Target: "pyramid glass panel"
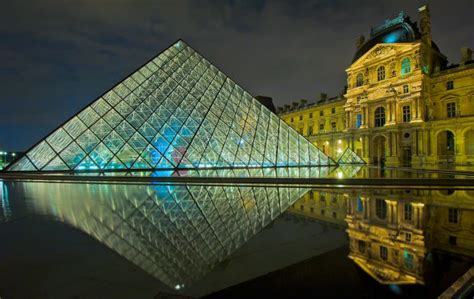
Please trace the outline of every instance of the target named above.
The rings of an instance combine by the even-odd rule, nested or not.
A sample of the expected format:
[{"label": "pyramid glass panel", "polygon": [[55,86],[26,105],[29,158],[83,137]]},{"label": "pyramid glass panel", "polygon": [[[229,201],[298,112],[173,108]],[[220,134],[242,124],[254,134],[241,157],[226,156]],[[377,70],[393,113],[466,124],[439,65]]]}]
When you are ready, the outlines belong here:
[{"label": "pyramid glass panel", "polygon": [[353,151],[348,147],[341,155],[338,159],[338,164],[365,164],[365,161],[360,157]]},{"label": "pyramid glass panel", "polygon": [[327,166],[337,164],[280,119],[183,41],[178,41],[82,110],[6,168],[11,171],[59,171],[100,169],[104,170],[125,169],[163,169],[245,167]]}]

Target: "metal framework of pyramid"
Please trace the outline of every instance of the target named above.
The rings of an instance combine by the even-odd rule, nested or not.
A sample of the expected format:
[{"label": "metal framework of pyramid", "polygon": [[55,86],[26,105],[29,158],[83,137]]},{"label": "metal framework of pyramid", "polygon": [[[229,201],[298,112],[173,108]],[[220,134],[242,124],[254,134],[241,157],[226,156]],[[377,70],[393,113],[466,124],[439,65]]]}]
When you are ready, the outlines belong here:
[{"label": "metal framework of pyramid", "polygon": [[338,157],[337,163],[342,165],[345,164],[366,164],[365,161],[352,150],[348,147],[339,158]]},{"label": "metal framework of pyramid", "polygon": [[78,113],[30,149],[22,156],[7,167],[7,171],[132,170],[240,167],[317,166],[336,165],[336,163],[230,79],[183,41],[179,40]]}]

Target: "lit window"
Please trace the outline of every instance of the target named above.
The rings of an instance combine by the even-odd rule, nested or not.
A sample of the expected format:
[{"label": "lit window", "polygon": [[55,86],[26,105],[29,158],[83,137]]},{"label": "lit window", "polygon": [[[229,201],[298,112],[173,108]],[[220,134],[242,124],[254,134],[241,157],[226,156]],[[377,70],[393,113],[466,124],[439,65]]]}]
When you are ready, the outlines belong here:
[{"label": "lit window", "polygon": [[401,75],[403,76],[409,74],[411,71],[411,63],[409,58],[405,58],[402,60],[401,69]]},{"label": "lit window", "polygon": [[456,107],[455,102],[450,102],[452,103],[447,103],[447,116],[448,118],[452,118],[456,116]]},{"label": "lit window", "polygon": [[380,66],[377,70],[377,77],[378,81],[380,81],[385,79],[385,68],[384,66]]},{"label": "lit window", "polygon": [[448,211],[448,222],[450,223],[457,224],[458,222],[458,209],[453,208],[449,208]]},{"label": "lit window", "polygon": [[382,246],[380,246],[380,258],[383,260],[387,260],[388,256],[388,249],[386,247]]},{"label": "lit window", "polygon": [[360,114],[356,114],[356,128],[360,128],[362,124],[362,114],[358,113]]},{"label": "lit window", "polygon": [[404,219],[408,221],[411,221],[412,219],[412,205],[410,204],[405,204],[404,207]]},{"label": "lit window", "polygon": [[363,76],[360,72],[356,77],[356,86],[358,87],[363,85]]},{"label": "lit window", "polygon": [[447,86],[446,84],[447,90],[451,90],[454,89],[454,85],[453,81],[447,81]]},{"label": "lit window", "polygon": [[406,93],[404,94],[409,93],[409,86],[407,85],[403,85],[403,93]]},{"label": "lit window", "polygon": [[375,111],[375,127],[381,127],[385,125],[385,109],[382,107],[378,107]]},{"label": "lit window", "polygon": [[359,212],[359,213],[363,211],[363,205],[361,197],[358,197],[357,200],[357,212]]},{"label": "lit window", "polygon": [[324,111],[321,110],[320,112],[320,116],[323,116],[324,115]]},{"label": "lit window", "polygon": [[410,122],[411,119],[410,106],[403,106],[403,122]]},{"label": "lit window", "polygon": [[387,215],[387,205],[384,199],[376,199],[376,214],[379,219],[386,219]]},{"label": "lit window", "polygon": [[411,233],[405,233],[405,238],[406,242],[411,242],[411,237],[412,237]]},{"label": "lit window", "polygon": [[414,260],[414,256],[410,253],[408,253],[405,249],[404,254],[404,263],[406,268],[411,269],[413,268]]},{"label": "lit window", "polygon": [[332,114],[335,114],[336,112],[336,108],[332,108],[331,111]]}]

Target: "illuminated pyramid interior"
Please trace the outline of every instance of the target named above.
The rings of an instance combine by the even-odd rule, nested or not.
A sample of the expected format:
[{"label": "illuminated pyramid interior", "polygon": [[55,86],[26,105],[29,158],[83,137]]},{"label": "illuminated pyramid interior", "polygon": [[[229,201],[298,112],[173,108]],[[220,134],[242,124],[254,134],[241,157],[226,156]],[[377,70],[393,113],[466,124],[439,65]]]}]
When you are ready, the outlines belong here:
[{"label": "illuminated pyramid interior", "polygon": [[342,165],[343,164],[365,164],[365,161],[352,150],[348,147],[342,154],[339,158],[338,157],[337,163]]},{"label": "illuminated pyramid interior", "polygon": [[9,166],[7,170],[14,171],[131,170],[243,167],[309,166],[328,166],[336,163],[264,106],[194,50],[182,41],[178,41],[96,100],[26,152],[23,156]]}]

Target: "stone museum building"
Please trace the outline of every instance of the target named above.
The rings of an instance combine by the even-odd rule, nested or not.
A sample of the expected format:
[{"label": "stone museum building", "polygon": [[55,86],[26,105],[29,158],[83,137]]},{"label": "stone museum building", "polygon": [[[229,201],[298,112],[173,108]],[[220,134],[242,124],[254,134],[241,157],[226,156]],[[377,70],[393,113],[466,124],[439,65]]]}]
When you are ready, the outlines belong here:
[{"label": "stone museum building", "polygon": [[386,19],[382,25],[371,28],[369,39],[362,36],[357,39],[355,53],[351,63],[346,70],[347,83],[342,94],[335,97],[328,97],[324,94],[314,103],[308,104],[308,100],[301,100],[277,109],[278,114],[289,124],[319,147],[323,152],[332,157],[338,157],[348,146],[370,164],[377,164],[381,162],[388,166],[415,166],[444,163],[451,163],[459,165],[468,165],[474,163],[474,62],[471,49],[465,47],[461,48],[461,61],[457,64],[448,64],[448,60],[433,40],[432,36],[429,10],[427,6],[419,7],[418,23],[412,21],[402,12],[393,19]]}]

